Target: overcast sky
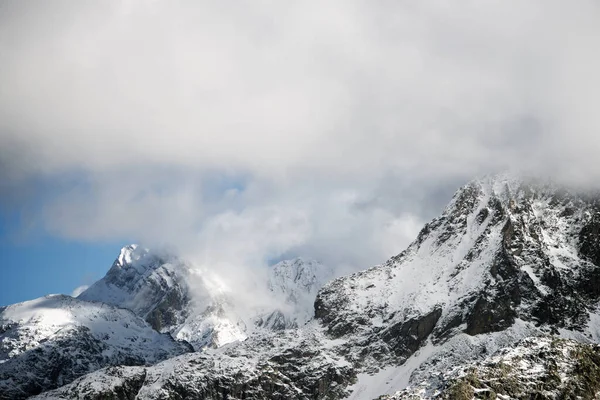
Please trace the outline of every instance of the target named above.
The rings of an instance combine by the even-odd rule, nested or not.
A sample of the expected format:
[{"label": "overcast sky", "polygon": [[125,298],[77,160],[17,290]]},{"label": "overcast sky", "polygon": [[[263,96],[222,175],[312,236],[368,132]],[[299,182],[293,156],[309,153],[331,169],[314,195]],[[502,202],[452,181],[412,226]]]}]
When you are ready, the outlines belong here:
[{"label": "overcast sky", "polygon": [[414,237],[423,223],[439,213],[456,188],[479,175],[510,168],[565,175],[589,182],[600,177],[600,112],[600,4],[596,1],[305,1],[129,1],[65,2],[50,0],[0,2],[0,204],[5,212],[24,215],[16,230],[21,241],[30,232],[90,244],[132,239],[153,246],[168,246],[206,265],[222,263],[251,266],[294,255],[318,258],[329,264],[367,267],[400,252]]}]

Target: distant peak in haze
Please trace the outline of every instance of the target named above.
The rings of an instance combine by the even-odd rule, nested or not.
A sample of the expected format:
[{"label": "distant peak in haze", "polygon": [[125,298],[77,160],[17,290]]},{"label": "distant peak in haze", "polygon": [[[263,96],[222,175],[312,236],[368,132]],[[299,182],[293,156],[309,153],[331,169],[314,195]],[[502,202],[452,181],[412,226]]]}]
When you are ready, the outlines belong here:
[{"label": "distant peak in haze", "polygon": [[[218,347],[236,340],[243,340],[254,328],[283,329],[299,326],[313,317],[313,302],[317,292],[333,275],[331,270],[317,261],[300,258],[282,261],[266,270],[265,280],[256,284],[249,281],[244,289],[244,296],[251,292],[262,301],[254,304],[237,299],[238,293],[218,289],[227,282],[227,276],[220,276],[218,269],[201,268],[186,260],[173,256],[156,255],[151,249],[132,244],[123,247],[113,265],[104,277],[79,295],[79,299],[103,302],[130,309],[150,323],[158,331],[171,333],[177,339],[189,341],[197,349],[205,347]],[[261,277],[260,271],[256,271],[256,276]]]}]

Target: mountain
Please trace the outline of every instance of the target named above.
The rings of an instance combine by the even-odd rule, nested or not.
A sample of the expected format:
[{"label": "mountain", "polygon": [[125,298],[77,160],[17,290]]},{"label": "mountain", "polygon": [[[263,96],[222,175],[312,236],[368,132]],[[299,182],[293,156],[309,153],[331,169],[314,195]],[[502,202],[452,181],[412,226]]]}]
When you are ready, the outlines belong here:
[{"label": "mountain", "polygon": [[106,366],[115,365],[149,365],[192,350],[186,343],[174,341],[170,336],[158,333],[145,322],[130,311],[98,303],[88,303],[63,295],[52,295],[30,301],[0,308],[0,399],[18,399],[66,384],[78,377]]},{"label": "mountain", "polygon": [[[472,182],[459,190],[441,215],[425,225],[414,242],[404,251],[382,265],[333,281],[321,290],[315,302],[315,313],[330,337],[346,340],[347,358],[356,365],[376,365],[381,369],[378,374],[365,376],[355,389],[376,385],[392,394],[395,387],[431,378],[430,372],[440,373],[455,366],[491,354],[524,338],[541,334],[552,334],[585,342],[598,342],[600,329],[598,308],[600,261],[600,196],[588,193],[578,193],[550,183],[527,181],[504,175],[499,175]],[[404,374],[404,378],[395,381],[389,377]]]},{"label": "mountain", "polygon": [[333,342],[324,337],[318,328],[310,324],[300,329],[294,329],[274,331],[259,331],[244,341],[230,344],[216,349],[208,348],[203,351],[176,357],[147,368],[134,367],[108,368],[83,377],[59,389],[40,395],[37,399],[78,399],[84,392],[87,399],[115,399],[128,398],[151,399],[263,399],[328,398],[341,398],[349,394],[345,387],[356,375],[351,365],[342,356],[323,350],[326,345],[335,346]]},{"label": "mountain", "polygon": [[[541,181],[526,180],[508,175],[498,175],[471,182],[458,190],[441,215],[427,224],[405,251],[380,265],[330,281],[316,293],[313,319],[298,314],[321,280],[305,262],[288,262],[275,269],[266,286],[277,303],[275,310],[264,310],[245,319],[245,339],[220,346],[205,346],[201,352],[183,354],[146,367],[126,366],[103,368],[38,398],[79,398],[84,395],[90,399],[227,399],[307,399],[442,398],[464,399],[477,398],[593,398],[597,395],[598,347],[600,336],[600,196]],[[135,268],[131,276],[150,275],[160,267],[141,268],[126,261],[119,269]],[[271,314],[283,322],[263,327]],[[477,377],[471,373],[474,368],[482,371]]]},{"label": "mountain", "polygon": [[382,265],[334,281],[321,290],[315,302],[315,314],[333,337],[349,337],[367,339],[376,346],[368,352],[376,358],[391,353],[396,362],[402,362],[429,340],[434,344],[441,343],[456,335],[465,334],[472,336],[502,331],[523,323],[548,333],[569,333],[599,341],[597,305],[600,295],[600,237],[600,202],[597,197],[566,192],[550,185],[528,183],[506,177],[493,177],[472,183],[460,189],[440,217],[425,225],[414,242],[404,251]]},{"label": "mountain", "polygon": [[218,278],[176,257],[156,254],[135,244],[123,248],[105,277],[90,287],[76,299],[69,296],[53,295],[0,309],[0,398],[22,398],[64,385],[81,376],[107,366],[147,366],[194,350],[185,339],[190,339],[198,351],[245,339],[253,330],[269,332],[297,327],[312,318],[312,300],[331,271],[315,261],[298,259],[283,261],[270,268],[262,285],[272,302],[271,306],[253,309],[251,314],[242,314],[225,292],[212,290],[213,280]]},{"label": "mountain", "polygon": [[[157,331],[169,333],[176,339],[190,342],[197,351],[207,347],[218,347],[244,339],[255,329],[279,330],[296,327],[305,323],[313,317],[312,303],[318,290],[332,275],[332,270],[313,260],[296,259],[283,261],[269,268],[264,280],[254,283],[260,286],[256,290],[260,291],[267,300],[267,304],[256,304],[249,310],[236,303],[234,297],[228,291],[226,279],[213,271],[199,267],[178,257],[167,255],[157,255],[149,250],[135,245],[130,245],[123,248],[106,276],[81,293],[78,298],[86,301],[101,302],[129,309],[144,319]],[[247,290],[253,290],[249,282]]]},{"label": "mountain", "polygon": [[190,269],[184,262],[174,257],[165,255],[156,255],[149,250],[135,245],[130,245],[121,249],[120,253],[105,277],[95,283],[79,295],[78,299],[86,301],[101,302],[128,309],[144,319],[155,329],[159,331],[169,331],[171,327],[181,324],[186,318],[188,313],[186,307],[190,301],[188,284]]}]

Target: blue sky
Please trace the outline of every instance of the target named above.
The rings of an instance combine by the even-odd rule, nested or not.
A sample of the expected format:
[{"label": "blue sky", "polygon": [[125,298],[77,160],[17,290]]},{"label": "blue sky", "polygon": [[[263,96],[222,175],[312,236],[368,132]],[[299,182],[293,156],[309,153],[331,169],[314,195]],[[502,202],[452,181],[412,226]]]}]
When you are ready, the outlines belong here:
[{"label": "blue sky", "polygon": [[1,268],[0,291],[0,305],[6,305],[39,297],[51,293],[59,293],[70,294],[76,287],[89,284],[102,277],[110,267],[117,256],[122,243],[85,243],[60,239],[46,235],[42,232],[29,232],[24,236],[20,233],[19,214],[14,212],[0,214],[0,264]]},{"label": "blue sky", "polygon": [[[130,239],[113,223],[109,229],[110,234],[86,240],[78,240],[72,235],[67,235],[48,226],[48,206],[70,200],[68,194],[81,191],[86,194],[86,203],[92,203],[94,194],[88,175],[77,172],[72,173],[33,177],[24,184],[0,187],[5,195],[0,202],[0,266],[2,270],[0,282],[0,306],[28,300],[53,293],[71,294],[75,288],[92,283],[104,276],[118,255],[122,246],[139,241]],[[203,187],[202,195],[206,203],[220,204],[224,194],[231,190],[244,191],[244,175],[223,174],[213,171],[201,179],[197,179],[198,185]],[[119,205],[132,214],[140,203],[139,199],[154,192],[159,198],[177,190],[172,184],[182,175],[178,172],[170,172],[171,182],[162,181],[152,185],[143,185],[136,190],[133,205]],[[68,204],[69,214],[54,215],[55,223],[68,220],[82,227],[90,226],[92,216],[88,214],[82,217]],[[166,233],[156,240],[163,240],[165,244],[174,239]],[[150,213],[144,213],[145,219],[151,219]],[[79,219],[73,222],[73,213]],[[103,212],[95,208],[91,212]],[[172,210],[173,214],[177,214],[177,210]]]}]

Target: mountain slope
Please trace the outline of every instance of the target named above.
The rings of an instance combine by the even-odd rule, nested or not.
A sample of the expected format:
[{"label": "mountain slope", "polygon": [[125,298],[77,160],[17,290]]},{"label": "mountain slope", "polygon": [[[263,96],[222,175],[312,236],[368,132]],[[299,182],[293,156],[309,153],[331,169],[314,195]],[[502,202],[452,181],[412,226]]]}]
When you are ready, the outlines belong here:
[{"label": "mountain slope", "polygon": [[98,303],[89,303],[62,295],[55,295],[0,308],[0,398],[13,399],[21,398],[68,383],[78,377],[108,365],[149,365],[192,350],[188,344],[175,342],[170,336],[160,334],[152,329],[147,323],[129,311]]},{"label": "mountain slope", "polygon": [[314,315],[313,302],[319,289],[333,277],[333,270],[316,261],[297,258],[292,260],[284,260],[271,267],[268,272],[267,291],[277,305],[277,310],[264,312],[253,318],[254,325],[274,330],[296,328],[308,322]]}]

